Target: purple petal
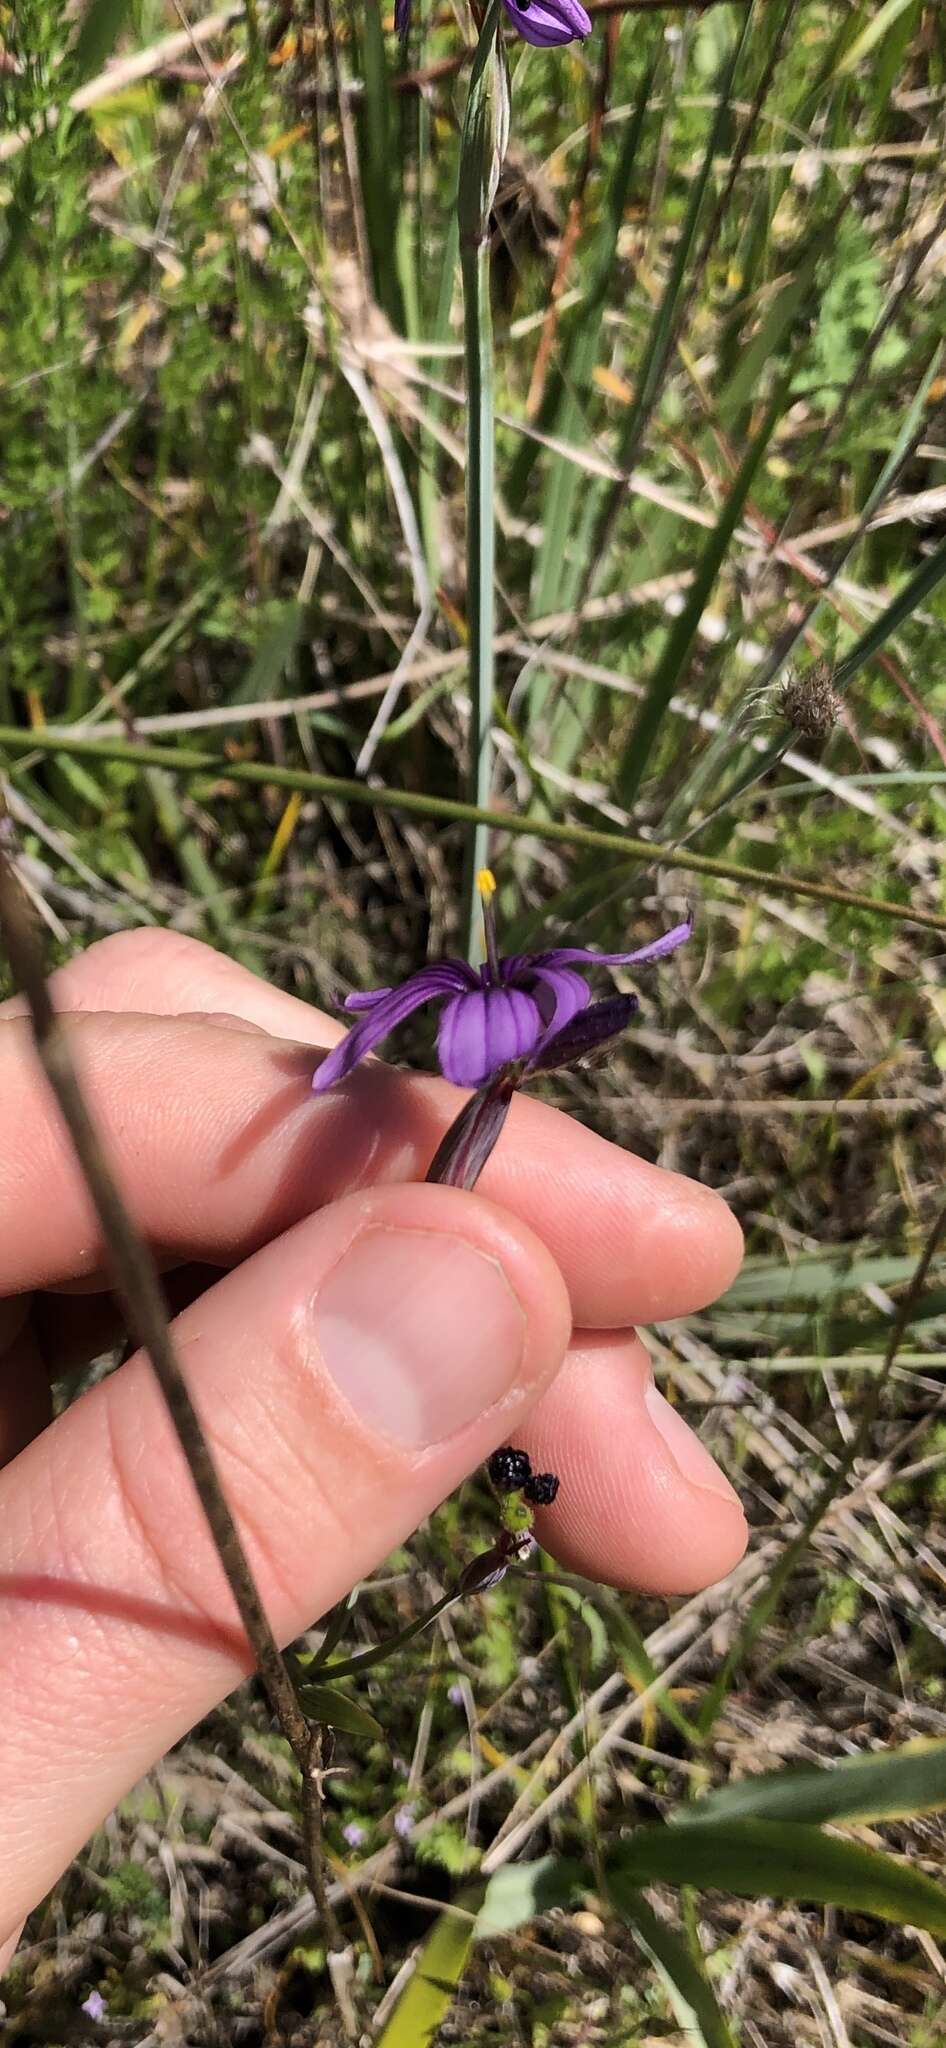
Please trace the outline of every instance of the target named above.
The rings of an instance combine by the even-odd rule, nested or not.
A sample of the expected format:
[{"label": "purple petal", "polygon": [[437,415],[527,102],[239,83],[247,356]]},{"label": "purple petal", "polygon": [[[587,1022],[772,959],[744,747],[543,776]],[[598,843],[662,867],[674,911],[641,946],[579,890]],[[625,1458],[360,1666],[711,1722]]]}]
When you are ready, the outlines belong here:
[{"label": "purple petal", "polygon": [[402,39],[407,35],[410,25],[412,6],[412,0],[395,0],[395,32]]},{"label": "purple petal", "polygon": [[558,1033],[546,1035],[531,1062],[531,1072],[548,1071],[571,1066],[598,1049],[624,1030],[640,1006],[634,995],[617,995],[592,1005],[576,1015]]},{"label": "purple petal", "polygon": [[458,985],[457,969],[452,963],[440,963],[420,970],[398,987],[381,997],[320,1064],[313,1076],[312,1090],[320,1094],[350,1073],[357,1063],[415,1010],[430,1000],[454,994]]},{"label": "purple petal", "polygon": [[[691,936],[693,921],[689,918],[644,947],[625,953],[603,953],[583,948],[558,948],[534,955],[531,962],[534,972],[547,967],[553,969],[576,963],[591,965],[629,965],[662,957],[673,951]],[[530,956],[521,956],[524,961]]]},{"label": "purple petal", "polygon": [[507,15],[520,35],[531,44],[541,47],[557,46],[586,37],[591,31],[592,23],[584,7],[576,0],[504,0]]},{"label": "purple petal", "polygon": [[374,990],[361,992],[353,992],[345,997],[343,1006],[345,1010],[350,1012],[369,1011],[393,992],[391,985]]},{"label": "purple petal", "polygon": [[[440,993],[442,988],[454,989],[458,992],[480,986],[479,976],[464,961],[450,957],[430,963],[429,967],[417,970],[418,975],[433,974],[453,977],[442,981],[436,992]],[[350,1012],[368,1011],[395,992],[392,987],[386,986],[374,990],[354,992],[345,997],[343,1007]],[[412,974],[407,981],[412,982],[418,977]]]},{"label": "purple petal", "polygon": [[518,989],[496,987],[458,995],[443,1008],[438,1033],[438,1058],[443,1075],[455,1085],[477,1088],[500,1067],[532,1052],[544,1033],[540,1012],[534,998]]},{"label": "purple petal", "polygon": [[539,967],[535,971],[533,980],[540,985],[532,990],[549,1034],[559,1031],[580,1011],[591,1003],[591,993],[587,984],[580,975],[566,968]]}]

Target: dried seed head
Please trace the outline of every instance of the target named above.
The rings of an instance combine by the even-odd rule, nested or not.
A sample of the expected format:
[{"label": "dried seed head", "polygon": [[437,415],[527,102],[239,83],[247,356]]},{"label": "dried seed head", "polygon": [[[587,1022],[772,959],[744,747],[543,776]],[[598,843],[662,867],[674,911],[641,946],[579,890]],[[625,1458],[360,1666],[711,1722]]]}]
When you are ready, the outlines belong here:
[{"label": "dried seed head", "polygon": [[825,740],[841,716],[842,700],[832,681],[833,670],[827,661],[819,661],[803,672],[790,672],[777,692],[776,703],[780,715],[803,736],[814,741]]}]

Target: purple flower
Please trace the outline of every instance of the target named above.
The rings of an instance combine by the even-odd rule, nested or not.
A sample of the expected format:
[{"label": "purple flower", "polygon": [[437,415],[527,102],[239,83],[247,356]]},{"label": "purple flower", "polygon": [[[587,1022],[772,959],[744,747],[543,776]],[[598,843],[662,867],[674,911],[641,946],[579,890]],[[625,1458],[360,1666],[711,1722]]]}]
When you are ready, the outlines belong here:
[{"label": "purple flower", "polygon": [[479,878],[488,957],[479,971],[453,957],[420,968],[400,985],[348,996],[344,1007],[360,1018],[316,1070],[312,1085],[319,1094],[343,1078],[414,1011],[431,1000],[443,1004],[438,1031],[438,1059],[444,1078],[461,1087],[478,1088],[505,1066],[524,1061],[529,1071],[572,1063],[622,1029],[638,1005],[634,997],[614,997],[593,1005],[589,988],[578,968],[629,965],[663,957],[687,939],[692,928],[689,918],[648,945],[626,953],[601,953],[583,947],[560,947],[532,954],[499,956],[491,901],[496,884],[486,869]]},{"label": "purple flower", "polygon": [[459,1683],[455,1682],[449,1685],[447,1689],[447,1698],[450,1703],[456,1707],[461,1707],[464,1703],[464,1689]]},{"label": "purple flower", "polygon": [[394,1831],[400,1838],[406,1838],[410,1836],[413,1829],[415,1816],[413,1807],[409,1805],[403,1805],[397,1811],[394,1817],[393,1824]]},{"label": "purple flower", "polygon": [[[579,0],[503,0],[509,19],[519,34],[533,46],[552,47],[587,37],[592,29],[591,19]],[[395,29],[398,36],[404,39],[410,27],[412,0],[395,0]]]},{"label": "purple flower", "polygon": [[99,1991],[93,1990],[82,2003],[80,2009],[91,2018],[96,2021],[102,2020],[107,2015],[107,2007],[105,1999]]},{"label": "purple flower", "polygon": [[344,1825],[341,1832],[345,1843],[352,1848],[358,1848],[365,1840],[366,1830],[358,1821],[350,1821]]},{"label": "purple flower", "polygon": [[533,46],[552,47],[587,37],[592,29],[591,19],[579,0],[503,0],[507,15],[519,34]]}]

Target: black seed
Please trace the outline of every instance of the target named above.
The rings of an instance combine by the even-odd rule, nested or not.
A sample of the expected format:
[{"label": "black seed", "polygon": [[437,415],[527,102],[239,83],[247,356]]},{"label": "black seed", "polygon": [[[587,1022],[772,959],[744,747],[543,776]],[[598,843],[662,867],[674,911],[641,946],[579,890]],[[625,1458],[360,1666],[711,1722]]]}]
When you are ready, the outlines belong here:
[{"label": "black seed", "polygon": [[560,1483],[558,1476],[550,1472],[533,1475],[523,1487],[524,1496],[528,1504],[539,1507],[550,1506],[556,1498]]},{"label": "black seed", "polygon": [[499,1492],[512,1492],[524,1487],[531,1477],[531,1464],[528,1454],[523,1451],[508,1447],[503,1447],[494,1452],[488,1462],[487,1471],[491,1483]]}]

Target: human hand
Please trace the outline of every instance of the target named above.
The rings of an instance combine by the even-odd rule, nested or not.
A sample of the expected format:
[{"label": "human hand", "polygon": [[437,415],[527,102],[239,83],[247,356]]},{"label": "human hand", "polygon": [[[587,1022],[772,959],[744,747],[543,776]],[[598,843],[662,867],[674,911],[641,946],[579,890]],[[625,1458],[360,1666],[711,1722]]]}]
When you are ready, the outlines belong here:
[{"label": "human hand", "polygon": [[[288,1643],[373,1568],[499,1443],[513,1441],[564,1479],[555,1507],[536,1519],[541,1542],[566,1566],[620,1586],[685,1593],[720,1578],[741,1557],[747,1531],[737,1497],[694,1435],[657,1392],[633,1324],[692,1312],[727,1286],[741,1261],[740,1230],[722,1200],[702,1187],[629,1156],[536,1100],[519,1097],[476,1193],[419,1184],[459,1098],[446,1083],[372,1065],[320,1099],[309,1092],[313,1048],[334,1044],[343,1027],[199,943],[157,929],[107,938],[53,976],[54,1001],[72,1016],[73,1053],[130,1206],[166,1269],[177,1346],[277,1638]],[[0,1968],[10,1959],[23,1920],[108,1811],[154,1760],[246,1675],[252,1658],[149,1363],[140,1353],[50,1423],[49,1381],[96,1357],[120,1332],[94,1212],[33,1050],[21,999],[0,1006],[0,1635],[4,1700],[0,1726]]]}]

